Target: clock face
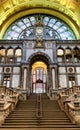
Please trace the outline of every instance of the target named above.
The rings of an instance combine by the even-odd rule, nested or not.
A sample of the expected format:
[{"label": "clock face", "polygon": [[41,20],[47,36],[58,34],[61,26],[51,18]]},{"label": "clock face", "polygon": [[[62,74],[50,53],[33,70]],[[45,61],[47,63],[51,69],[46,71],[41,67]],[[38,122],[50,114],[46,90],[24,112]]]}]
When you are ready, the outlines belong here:
[{"label": "clock face", "polygon": [[43,33],[43,28],[41,27],[37,27],[36,30],[36,35],[41,35],[42,37]]}]

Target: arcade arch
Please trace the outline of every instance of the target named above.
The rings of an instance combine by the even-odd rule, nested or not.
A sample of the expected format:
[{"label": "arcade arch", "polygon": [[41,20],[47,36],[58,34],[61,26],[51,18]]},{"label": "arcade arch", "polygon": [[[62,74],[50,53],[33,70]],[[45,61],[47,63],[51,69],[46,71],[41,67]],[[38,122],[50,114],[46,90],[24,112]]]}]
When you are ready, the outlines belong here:
[{"label": "arcade arch", "polygon": [[48,91],[50,86],[52,85],[50,85],[52,81],[51,78],[51,73],[52,75],[50,68],[51,60],[48,55],[41,53],[37,53],[32,55],[31,55],[28,61],[29,63],[29,73],[28,71],[29,75],[28,74],[29,81],[28,83],[31,87],[31,92],[34,93],[44,93]]}]

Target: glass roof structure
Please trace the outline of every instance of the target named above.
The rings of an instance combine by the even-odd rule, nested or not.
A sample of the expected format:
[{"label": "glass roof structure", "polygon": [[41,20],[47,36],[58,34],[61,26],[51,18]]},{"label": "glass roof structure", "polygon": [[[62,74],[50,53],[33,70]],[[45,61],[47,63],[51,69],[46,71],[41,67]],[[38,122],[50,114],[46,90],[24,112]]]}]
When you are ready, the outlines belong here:
[{"label": "glass roof structure", "polygon": [[[45,15],[41,14],[40,16],[42,24],[43,24],[43,38],[50,38],[56,40],[75,40],[76,38],[75,34],[74,33],[70,27],[65,23],[59,19],[55,17],[47,15]],[[6,31],[3,37],[3,39],[5,39],[12,40],[10,39],[16,40],[21,39],[34,38],[36,37],[35,32],[36,28],[36,24],[38,21],[38,16],[40,15],[36,14],[34,15],[26,16],[19,19],[10,25]]]}]

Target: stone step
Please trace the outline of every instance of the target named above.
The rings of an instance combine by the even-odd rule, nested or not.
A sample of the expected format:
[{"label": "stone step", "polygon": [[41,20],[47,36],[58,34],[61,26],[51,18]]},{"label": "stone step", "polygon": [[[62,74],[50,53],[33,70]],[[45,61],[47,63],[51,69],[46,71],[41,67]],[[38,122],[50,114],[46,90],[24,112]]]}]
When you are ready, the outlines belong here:
[{"label": "stone step", "polygon": [[[28,116],[33,117],[35,116],[36,118],[36,113],[31,113],[33,114],[29,113],[31,114],[24,114],[18,115],[20,114],[15,115],[11,115],[8,117],[30,117]],[[65,118],[65,116],[62,117],[60,114],[60,116],[58,115],[52,116],[54,115],[47,115],[43,114],[42,116],[44,116],[46,118]],[[67,117],[66,116],[66,118],[67,118]]]},{"label": "stone step", "polygon": [[51,114],[53,115],[49,114],[44,114],[46,113],[42,114],[42,116],[47,117],[55,117],[53,118],[57,117],[55,118],[65,117],[65,115],[57,115]]},{"label": "stone step", "polygon": [[20,118],[23,117],[36,117],[36,113],[32,114],[30,114],[24,115],[26,114],[22,115],[10,115],[9,117],[15,118],[16,117]]},{"label": "stone step", "polygon": [[[30,121],[18,122],[5,122],[5,125],[31,125],[29,124],[33,125],[31,124],[35,125],[33,124],[38,124],[38,120],[36,121],[30,122],[32,121],[28,122]],[[40,125],[47,125],[45,124],[52,125],[56,125],[54,124],[59,125],[72,125],[72,123],[70,122],[55,122],[57,121],[51,122],[45,122],[41,121],[43,122],[40,121]],[[4,124],[3,123],[3,125],[4,125]]]},{"label": "stone step", "polygon": [[[17,117],[13,117],[15,118],[8,116],[10,117],[8,117],[4,120],[8,119],[9,120],[17,120],[15,119],[20,120],[35,120],[39,118],[35,117],[37,118],[33,117],[19,117],[21,118]],[[70,120],[67,118],[62,118],[64,117],[58,118],[54,117],[56,118],[50,118],[52,117],[49,118],[41,117],[40,120],[48,120],[46,121],[51,120],[61,120],[65,121],[66,120]]]},{"label": "stone step", "polygon": [[37,95],[34,94],[30,95],[30,96],[27,101],[20,101],[17,105],[17,106],[13,112],[11,112],[9,116],[5,119],[5,123],[0,127],[3,128],[22,128],[22,130],[25,128],[53,128],[51,129],[55,130],[55,128],[59,128],[57,130],[61,128],[64,128],[60,130],[62,130],[67,128],[67,130],[73,130],[74,127],[77,130],[79,126],[76,125],[71,123],[70,119],[68,119],[67,115],[62,111],[61,111],[57,101],[53,100],[55,101],[48,100],[50,99],[45,95],[47,94],[42,94],[42,117],[40,119],[36,117],[36,99]]},{"label": "stone step", "polygon": [[[24,109],[20,109],[20,108],[15,110],[18,112],[19,110],[19,112],[23,111],[21,112],[26,111],[34,111],[35,109],[35,107],[31,108],[26,107],[28,108]],[[15,111],[14,109],[13,113]]]},{"label": "stone step", "polygon": [[12,115],[16,115],[17,114],[18,115],[25,114],[23,115],[35,113],[37,111],[27,111],[25,112],[14,112],[10,114]]},{"label": "stone step", "polygon": [[[40,124],[33,124],[31,125],[31,124],[30,125],[24,124],[24,125],[19,125],[17,124],[17,125],[12,124],[11,126],[10,124],[4,125],[0,127],[0,128],[53,128],[54,129],[54,128],[68,128],[68,130],[69,130],[69,129],[71,130],[74,130],[74,128],[76,128],[76,130],[78,129],[78,130],[80,130],[80,126],[72,125],[71,124],[65,124],[65,125],[64,124],[57,124],[57,125],[56,124],[53,125],[53,124],[52,125],[51,124],[50,125],[49,124],[43,124],[43,125],[40,125]],[[71,128],[71,129],[70,129]],[[64,129],[63,130],[64,130]]]},{"label": "stone step", "polygon": [[[40,124],[45,123],[52,124],[56,123],[57,124],[61,123],[60,124],[62,123],[63,124],[70,124],[68,123],[72,124],[71,121],[67,120],[62,121],[64,120],[40,120]],[[28,120],[29,119],[25,120],[22,119],[20,120],[14,119],[16,120],[10,120],[6,119],[5,122],[6,123],[33,123],[38,122],[37,118],[36,120],[32,119]]]},{"label": "stone step", "polygon": [[[46,112],[42,112],[42,116],[43,115],[49,116],[47,115],[56,116],[67,116],[63,113],[58,113]],[[22,113],[18,112],[11,113],[11,115],[17,115],[15,116],[20,115],[24,114],[22,115],[29,114],[36,113],[36,111],[28,111],[24,112],[20,112]]]},{"label": "stone step", "polygon": [[26,109],[27,110],[23,109],[25,110],[16,110],[11,112],[11,114],[14,113],[20,113],[31,112],[35,112],[37,110],[30,109],[32,110]]}]

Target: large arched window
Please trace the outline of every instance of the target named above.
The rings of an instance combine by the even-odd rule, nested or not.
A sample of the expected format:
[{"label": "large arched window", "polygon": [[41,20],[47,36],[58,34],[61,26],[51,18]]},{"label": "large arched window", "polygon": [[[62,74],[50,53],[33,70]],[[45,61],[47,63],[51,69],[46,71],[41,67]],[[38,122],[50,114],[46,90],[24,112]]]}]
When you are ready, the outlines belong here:
[{"label": "large arched window", "polygon": [[55,40],[74,40],[76,39],[75,35],[68,25],[59,19],[55,17],[47,15],[36,15],[38,14],[34,15],[26,16],[24,17],[19,19],[12,24],[10,26],[6,31],[4,35],[3,39],[22,39],[33,38],[37,35],[35,35],[36,25],[38,21],[38,17],[40,17],[41,21],[41,23],[43,26],[43,38],[53,38]]}]

